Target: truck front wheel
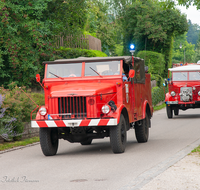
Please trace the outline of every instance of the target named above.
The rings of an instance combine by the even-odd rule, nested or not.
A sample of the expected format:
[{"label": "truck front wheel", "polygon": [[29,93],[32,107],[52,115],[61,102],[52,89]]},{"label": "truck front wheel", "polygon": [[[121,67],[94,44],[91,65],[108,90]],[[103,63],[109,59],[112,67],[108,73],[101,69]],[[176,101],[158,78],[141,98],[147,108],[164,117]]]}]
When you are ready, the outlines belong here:
[{"label": "truck front wheel", "polygon": [[40,128],[40,133],[39,131],[40,139],[40,143],[42,151],[45,156],[52,156],[56,154],[57,153],[58,145],[58,132],[57,128]]},{"label": "truck front wheel", "polygon": [[166,105],[166,109],[167,115],[169,119],[173,117],[173,114],[171,106]]},{"label": "truck front wheel", "polygon": [[123,153],[125,151],[127,136],[126,131],[127,127],[126,126],[126,122],[124,117],[121,113],[119,124],[115,127],[111,127],[110,130],[110,142],[113,153]]},{"label": "truck front wheel", "polygon": [[135,127],[135,132],[136,138],[138,142],[139,143],[143,143],[148,141],[149,133],[150,123],[150,119],[148,114],[146,112],[145,119],[144,119],[139,123],[140,122],[136,122]]}]

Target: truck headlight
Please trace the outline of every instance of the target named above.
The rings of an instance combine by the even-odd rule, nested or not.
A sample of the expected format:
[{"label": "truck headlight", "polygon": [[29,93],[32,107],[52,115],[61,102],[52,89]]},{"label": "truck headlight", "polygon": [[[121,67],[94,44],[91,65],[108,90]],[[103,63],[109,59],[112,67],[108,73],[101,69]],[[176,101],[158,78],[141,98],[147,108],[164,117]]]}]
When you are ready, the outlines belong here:
[{"label": "truck headlight", "polygon": [[174,97],[176,94],[173,90],[171,93],[171,97],[172,95]]},{"label": "truck headlight", "polygon": [[200,90],[198,93],[199,97],[200,95]]},{"label": "truck headlight", "polygon": [[108,105],[104,105],[104,107],[103,105],[101,109],[104,114],[108,114],[110,111],[110,107]]},{"label": "truck headlight", "polygon": [[44,116],[45,115],[47,114],[47,111],[45,107],[41,107],[39,110],[40,115]]}]

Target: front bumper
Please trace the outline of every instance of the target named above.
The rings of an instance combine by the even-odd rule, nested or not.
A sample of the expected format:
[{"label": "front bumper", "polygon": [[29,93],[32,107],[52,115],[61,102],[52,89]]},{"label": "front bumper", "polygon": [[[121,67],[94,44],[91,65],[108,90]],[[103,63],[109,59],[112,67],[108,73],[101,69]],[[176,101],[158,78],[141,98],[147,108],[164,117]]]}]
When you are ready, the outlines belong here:
[{"label": "front bumper", "polygon": [[199,105],[200,103],[200,101],[184,102],[182,101],[167,101],[164,103],[172,105],[177,104],[182,105],[191,104],[189,105],[194,104],[194,105],[197,104]]},{"label": "front bumper", "polygon": [[167,101],[164,103],[169,104],[178,104],[180,102],[176,101]]},{"label": "front bumper", "polygon": [[87,119],[67,120],[41,120],[43,121],[36,120],[32,120],[31,123],[31,127],[34,128],[40,128],[57,127],[84,127],[91,126],[89,127],[102,126],[116,126],[118,123],[116,118],[111,118],[113,119]]}]

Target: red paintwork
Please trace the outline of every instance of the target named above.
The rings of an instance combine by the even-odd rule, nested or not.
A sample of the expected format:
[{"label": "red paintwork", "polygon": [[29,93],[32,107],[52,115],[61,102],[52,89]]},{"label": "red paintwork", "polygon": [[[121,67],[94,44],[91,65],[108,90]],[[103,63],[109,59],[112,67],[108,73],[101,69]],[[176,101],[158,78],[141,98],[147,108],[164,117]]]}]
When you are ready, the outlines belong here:
[{"label": "red paintwork", "polygon": [[[191,79],[191,81],[189,77],[191,73],[192,76],[192,72],[200,72],[198,67],[200,66],[193,64],[189,65],[191,66],[182,66],[175,68],[171,68],[172,74],[173,77],[176,72],[187,72],[187,79],[183,81],[173,81],[174,79],[172,78],[172,82],[171,80],[168,86],[169,91],[165,96],[165,101],[167,105],[169,100],[171,102],[176,101],[179,103],[177,104],[171,105],[174,107],[178,107],[179,109],[190,108],[199,108],[200,106],[200,97],[198,94],[198,93],[200,90],[200,80],[198,80],[198,77],[195,81],[192,77]],[[182,86],[183,87],[191,87],[192,89],[192,98],[188,101],[182,101],[180,95]],[[177,94],[173,97],[171,96],[171,92],[173,91]],[[196,69],[193,69],[194,68]],[[175,70],[176,69],[178,70]]]},{"label": "red paintwork", "polygon": [[[123,62],[121,61],[120,69],[121,67],[120,75],[105,76],[103,77],[98,76],[84,77],[84,72],[85,64],[83,61],[82,72],[82,77],[70,78],[44,78],[42,83],[46,87],[44,88],[45,98],[45,106],[49,115],[54,114],[52,117],[58,126],[62,126],[62,118],[58,115],[59,111],[58,102],[58,98],[63,97],[67,97],[76,98],[81,96],[86,97],[87,116],[85,118],[82,122],[80,126],[88,126],[89,122],[91,118],[102,118],[100,125],[106,124],[108,118],[117,118],[117,123],[119,123],[121,113],[124,108],[126,109],[128,114],[129,122],[130,123],[141,120],[145,118],[145,113],[147,105],[150,107],[150,113],[152,117],[153,111],[151,95],[151,91],[150,74],[145,73],[145,84],[140,84],[129,81],[125,82],[122,79],[122,66]],[[102,114],[101,109],[103,105],[107,104],[110,100],[114,101],[117,107],[117,111],[111,111],[108,115]],[[37,112],[36,120],[49,120],[47,115],[43,117]],[[45,66],[45,77],[47,70],[47,63]],[[89,102],[95,102],[93,106],[87,103]],[[44,126],[42,127],[47,127],[44,121]]]},{"label": "red paintwork", "polygon": [[[191,82],[189,81],[184,81],[180,82],[171,82],[173,83],[169,84],[168,89],[169,87],[169,91],[170,92],[166,93],[165,98],[165,102],[170,101],[178,101],[178,104],[195,104],[195,101],[200,101],[200,96],[199,98],[198,93],[200,90],[200,85],[199,81],[194,81],[196,82],[192,81]],[[194,87],[197,89],[193,90],[193,101],[186,102],[182,102],[180,99],[180,94],[179,96],[180,90],[181,87]],[[176,95],[175,97],[172,97],[170,93],[172,92],[170,91],[175,91]]]}]

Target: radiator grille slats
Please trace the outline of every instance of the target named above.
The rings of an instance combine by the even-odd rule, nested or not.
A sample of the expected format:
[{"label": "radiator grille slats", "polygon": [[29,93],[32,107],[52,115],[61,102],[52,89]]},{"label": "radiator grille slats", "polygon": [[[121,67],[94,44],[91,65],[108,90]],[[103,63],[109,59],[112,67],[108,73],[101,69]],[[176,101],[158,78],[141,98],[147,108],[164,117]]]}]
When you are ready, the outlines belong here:
[{"label": "radiator grille slats", "polygon": [[61,97],[59,98],[58,99],[58,113],[62,119],[79,118],[83,118],[87,117],[86,102],[86,97]]}]

